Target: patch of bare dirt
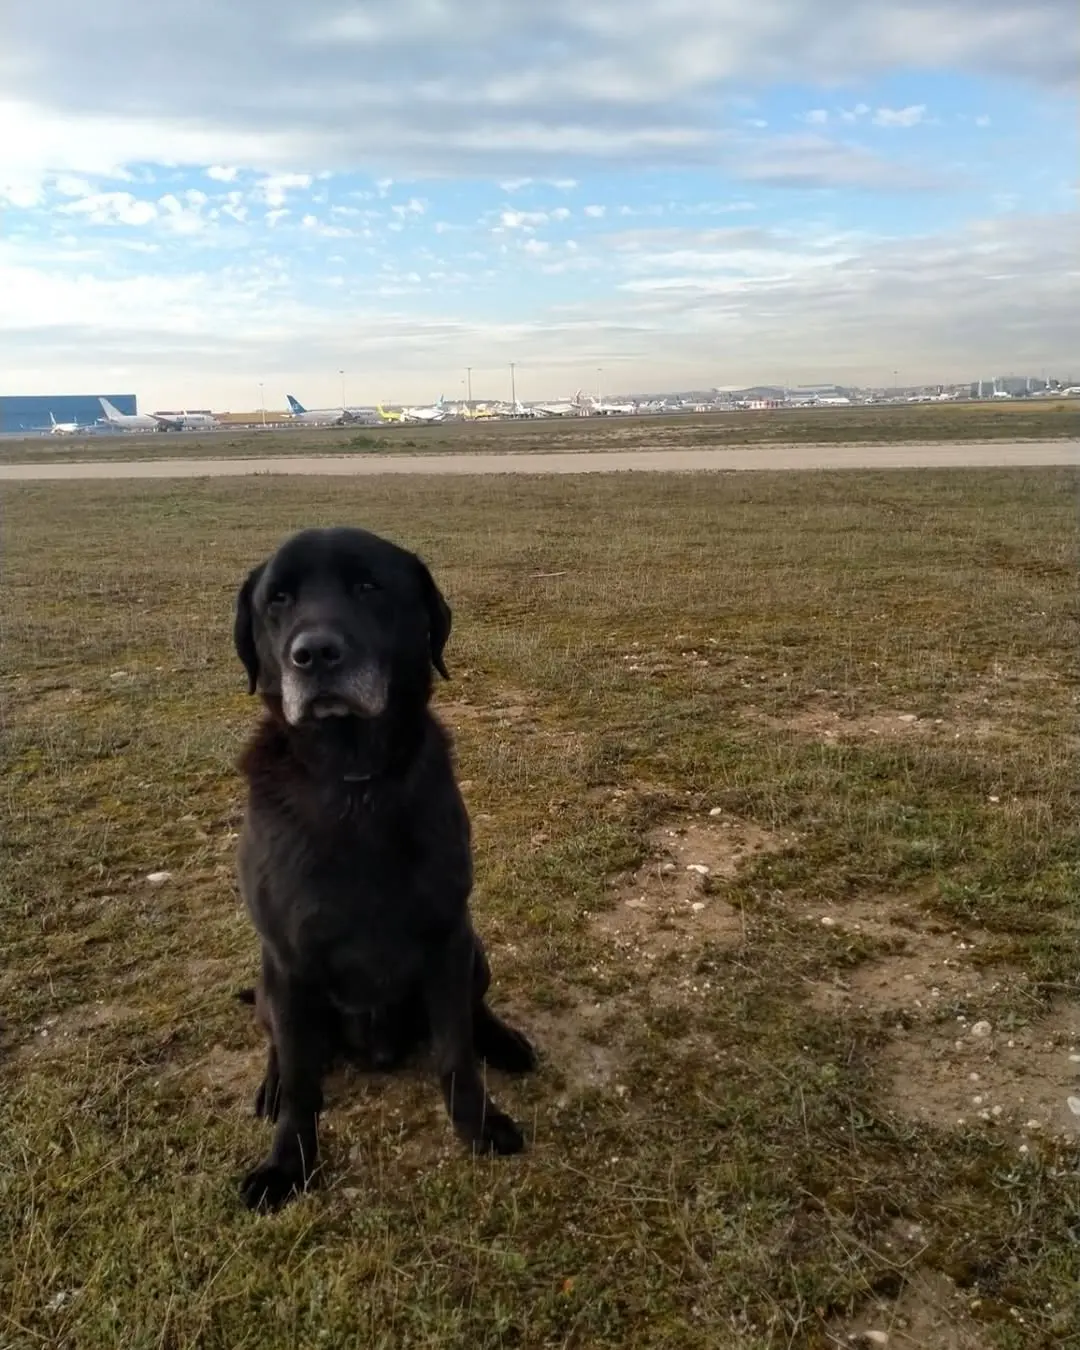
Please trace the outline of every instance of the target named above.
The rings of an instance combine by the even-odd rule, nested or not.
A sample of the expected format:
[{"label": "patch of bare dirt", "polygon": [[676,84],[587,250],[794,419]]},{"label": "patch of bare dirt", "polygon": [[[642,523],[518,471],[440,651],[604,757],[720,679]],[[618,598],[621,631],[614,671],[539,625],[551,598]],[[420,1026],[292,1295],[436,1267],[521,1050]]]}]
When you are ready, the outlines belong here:
[{"label": "patch of bare dirt", "polygon": [[983,930],[953,930],[896,899],[877,898],[824,907],[803,916],[806,921],[827,927],[839,953],[850,952],[854,964],[833,971],[830,978],[811,987],[810,1000],[822,1010],[833,1013],[849,1011],[902,1014],[905,1018],[937,1013],[955,1003],[977,1007],[980,1000],[999,993],[1008,979],[1018,979],[1012,971],[990,976],[978,964],[984,944],[990,940]]},{"label": "patch of bare dirt", "polygon": [[834,1325],[828,1332],[832,1345],[850,1350],[873,1350],[877,1347],[887,1347],[891,1350],[988,1350],[988,1342],[968,1310],[967,1301],[948,1277],[939,1272],[916,1269],[895,1301],[875,1300],[864,1307],[856,1317],[842,1325]]},{"label": "patch of bare dirt", "polygon": [[926,739],[941,743],[1012,736],[1013,732],[1009,726],[985,716],[968,716],[961,718],[922,717],[909,710],[884,710],[869,714],[849,714],[836,709],[817,706],[802,709],[787,717],[776,717],[752,708],[743,714],[750,720],[774,729],[782,729],[823,742],[832,743],[875,740],[896,741]]},{"label": "patch of bare dirt", "polygon": [[1080,1141],[1080,1003],[1064,1004],[1021,1030],[1000,1029],[988,1022],[917,1028],[895,1037],[884,1051],[883,1066],[888,1075],[890,1100],[895,1109],[911,1117],[946,1126],[984,1122],[1000,1124],[1026,1141],[1050,1136]]},{"label": "patch of bare dirt", "polygon": [[836,971],[808,991],[812,1005],[830,1014],[869,1013],[883,1018],[891,1037],[878,1054],[889,1107],[909,1117],[947,1127],[982,1122],[998,1125],[1023,1138],[1053,1135],[1080,1139],[1080,1003],[1063,1003],[1026,1026],[995,1025],[993,1012],[1007,992],[1023,986],[1026,977],[1011,968],[982,964],[982,948],[990,939],[982,930],[951,931],[895,900],[856,902],[804,918],[827,926],[840,951],[847,947],[857,964]]},{"label": "patch of bare dirt", "polygon": [[531,1008],[519,1023],[538,1047],[542,1071],[554,1075],[561,1092],[555,1105],[566,1105],[568,1094],[590,1089],[604,1090],[615,1086],[620,1063],[619,1026],[622,1020],[622,1010],[611,1000],[602,1001],[584,992],[571,1007],[554,1010]]},{"label": "patch of bare dirt", "polygon": [[658,827],[649,837],[651,856],[615,892],[615,908],[592,915],[593,929],[611,942],[617,952],[642,967],[672,954],[696,953],[706,941],[734,945],[743,939],[743,916],[720,896],[716,883],[731,879],[745,862],[758,854],[781,848],[785,841],[751,823],[711,814],[707,819]]},{"label": "patch of bare dirt", "polygon": [[232,1050],[216,1044],[190,1071],[196,1091],[208,1096],[218,1105],[232,1105],[238,1102],[252,1103],[265,1065],[265,1051],[263,1046]]},{"label": "patch of bare dirt", "polygon": [[33,1029],[31,1036],[15,1049],[19,1057],[39,1058],[69,1054],[90,1043],[95,1033],[119,1024],[137,1016],[136,1010],[128,1006],[100,1001],[68,1008],[59,1013],[48,1015]]},{"label": "patch of bare dirt", "polygon": [[526,695],[513,690],[503,690],[495,701],[475,702],[466,696],[453,699],[439,699],[432,704],[433,712],[451,728],[478,723],[503,727],[517,726],[534,723],[534,711]]}]

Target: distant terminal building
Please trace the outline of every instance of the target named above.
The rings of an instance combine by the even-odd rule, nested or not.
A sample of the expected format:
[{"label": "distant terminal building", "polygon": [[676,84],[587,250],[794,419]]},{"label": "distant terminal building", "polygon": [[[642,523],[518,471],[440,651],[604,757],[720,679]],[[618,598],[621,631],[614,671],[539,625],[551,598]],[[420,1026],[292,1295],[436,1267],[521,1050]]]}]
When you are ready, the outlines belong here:
[{"label": "distant terminal building", "polygon": [[120,413],[133,414],[138,412],[136,394],[105,393],[101,395],[0,396],[0,433],[48,431],[54,422],[65,424],[76,423],[80,426],[92,426],[102,418],[103,411],[98,398],[105,397]]}]

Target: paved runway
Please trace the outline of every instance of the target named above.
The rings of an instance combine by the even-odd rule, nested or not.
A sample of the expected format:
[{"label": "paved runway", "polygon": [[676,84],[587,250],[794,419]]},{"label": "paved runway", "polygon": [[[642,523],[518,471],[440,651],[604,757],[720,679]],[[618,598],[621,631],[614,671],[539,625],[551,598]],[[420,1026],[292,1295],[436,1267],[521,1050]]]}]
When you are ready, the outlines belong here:
[{"label": "paved runway", "polygon": [[1080,466],[1080,440],[959,442],[929,444],[744,446],[726,449],[500,454],[286,456],[251,459],[216,459],[24,463],[0,464],[0,481],[53,481],[227,477],[257,475],[322,475],[345,476],[388,474],[467,475],[512,474],[571,474],[617,472],[659,472],[1011,467]]}]

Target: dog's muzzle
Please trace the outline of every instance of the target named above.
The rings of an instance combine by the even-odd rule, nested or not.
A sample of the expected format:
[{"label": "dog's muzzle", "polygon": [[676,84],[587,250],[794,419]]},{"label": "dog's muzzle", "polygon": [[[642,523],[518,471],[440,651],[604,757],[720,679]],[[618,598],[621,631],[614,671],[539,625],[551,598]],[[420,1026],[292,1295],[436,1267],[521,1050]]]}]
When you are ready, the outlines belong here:
[{"label": "dog's muzzle", "polygon": [[386,673],[373,664],[366,664],[351,670],[343,671],[338,667],[312,675],[290,664],[282,673],[282,707],[286,721],[292,726],[307,721],[324,721],[352,716],[374,718],[382,714],[387,707],[389,682]]}]

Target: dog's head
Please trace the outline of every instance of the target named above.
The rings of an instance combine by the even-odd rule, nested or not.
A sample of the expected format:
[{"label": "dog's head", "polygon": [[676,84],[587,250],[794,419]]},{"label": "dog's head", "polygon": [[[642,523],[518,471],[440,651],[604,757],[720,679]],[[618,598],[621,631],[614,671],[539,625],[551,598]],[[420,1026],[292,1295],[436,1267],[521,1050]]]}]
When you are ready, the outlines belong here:
[{"label": "dog's head", "polygon": [[425,564],[415,555],[365,530],[344,528],[306,530],[287,540],[272,556],[249,572],[237,597],[234,636],[237,653],[249,676],[249,691],[279,702],[286,722],[293,726],[344,717],[377,718],[386,711],[392,699],[427,701],[431,690],[431,667],[449,679],[442,653],[451,629],[451,612]]}]

